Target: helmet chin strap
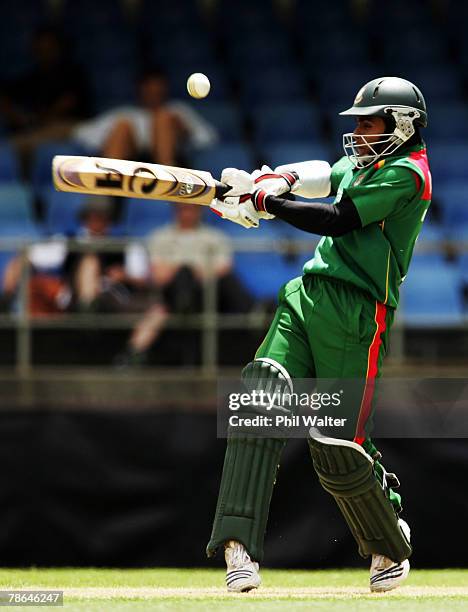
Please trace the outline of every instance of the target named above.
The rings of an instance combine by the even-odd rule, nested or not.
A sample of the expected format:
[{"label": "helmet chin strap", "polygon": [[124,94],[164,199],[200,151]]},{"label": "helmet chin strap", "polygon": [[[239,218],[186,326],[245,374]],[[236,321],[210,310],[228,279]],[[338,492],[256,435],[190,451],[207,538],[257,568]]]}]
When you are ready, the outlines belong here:
[{"label": "helmet chin strap", "polygon": [[[365,136],[360,136],[356,137],[353,133],[347,133],[343,135],[343,146],[345,153],[354,165],[358,168],[365,168],[376,162],[379,158],[393,154],[398,148],[412,137],[415,133],[414,120],[420,116],[419,110],[412,108],[389,107],[384,109],[387,114],[391,115],[395,123],[394,132],[372,135],[373,138],[380,138],[377,141],[369,142]],[[359,147],[366,146],[372,153],[363,155],[359,153]]]}]

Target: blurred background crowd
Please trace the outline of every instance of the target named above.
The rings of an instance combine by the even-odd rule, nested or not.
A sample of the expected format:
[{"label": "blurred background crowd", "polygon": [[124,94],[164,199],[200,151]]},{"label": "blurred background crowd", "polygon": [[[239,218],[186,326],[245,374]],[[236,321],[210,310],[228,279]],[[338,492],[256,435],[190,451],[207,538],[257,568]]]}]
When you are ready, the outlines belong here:
[{"label": "blurred background crowd", "polygon": [[[391,6],[369,0],[306,1],[142,0],[22,0],[1,3],[0,46],[0,239],[3,243],[0,259],[1,304],[4,314],[22,313],[37,336],[37,362],[62,361],[50,342],[52,331],[29,319],[61,317],[66,314],[133,313],[134,318],[108,329],[99,350],[74,350],[76,361],[123,364],[197,364],[208,356],[195,332],[191,350],[171,354],[175,339],[164,331],[170,316],[191,314],[205,312],[210,298],[202,295],[208,273],[202,259],[219,250],[212,269],[217,280],[213,308],[222,314],[269,314],[280,284],[298,274],[318,239],[279,222],[266,222],[254,235],[216,217],[208,211],[183,211],[166,203],[137,200],[104,201],[55,192],[51,184],[51,160],[54,154],[86,154],[157,162],[209,170],[217,177],[227,165],[251,170],[263,163],[272,165],[308,159],[336,160],[341,154],[341,134],[354,128],[336,113],[349,106],[360,86],[374,76],[389,74],[412,79],[424,92],[429,111],[429,128],[425,131],[434,182],[434,201],[420,238],[407,283],[403,286],[400,322],[406,331],[406,350],[411,356],[450,355],[445,342],[453,331],[465,327],[468,308],[468,170],[468,43],[463,29],[468,8],[449,0],[394,0]],[[185,90],[186,77],[194,71],[207,73],[213,86],[207,100],[191,100]],[[246,344],[232,362],[245,360],[268,321],[257,318],[259,333],[245,334]],[[18,240],[37,243],[18,256]],[[11,331],[4,323],[5,347],[13,346]],[[16,356],[6,349],[1,359],[9,364]],[[96,253],[96,240],[110,251],[105,255]],[[163,343],[157,351],[150,350],[161,334]],[[218,363],[220,353],[211,351],[211,365]],[[198,261],[190,255],[198,249]]]}]

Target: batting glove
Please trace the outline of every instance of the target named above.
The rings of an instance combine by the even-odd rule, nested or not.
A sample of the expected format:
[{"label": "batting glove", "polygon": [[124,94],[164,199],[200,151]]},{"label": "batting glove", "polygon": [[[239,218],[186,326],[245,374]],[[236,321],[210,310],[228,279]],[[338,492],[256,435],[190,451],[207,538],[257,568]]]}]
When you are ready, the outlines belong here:
[{"label": "batting glove", "polygon": [[259,189],[263,190],[269,195],[279,196],[290,191],[299,186],[299,177],[297,173],[293,171],[290,172],[276,173],[267,165],[263,165],[260,170],[256,170],[251,174],[254,184],[254,190]]},{"label": "batting glove", "polygon": [[238,224],[246,228],[258,228],[261,216],[256,210],[252,202],[251,194],[243,194],[241,197],[233,196],[224,197],[223,200],[215,199],[211,203],[210,207],[213,212],[222,218]]}]

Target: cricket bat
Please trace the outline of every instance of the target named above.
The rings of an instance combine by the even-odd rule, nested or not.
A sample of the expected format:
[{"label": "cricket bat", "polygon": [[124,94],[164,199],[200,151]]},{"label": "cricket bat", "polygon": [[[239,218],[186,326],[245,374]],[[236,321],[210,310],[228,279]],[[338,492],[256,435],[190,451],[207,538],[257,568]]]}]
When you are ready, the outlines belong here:
[{"label": "cricket bat", "polygon": [[116,159],[94,157],[58,155],[53,158],[52,171],[54,187],[59,191],[98,195],[118,196],[162,200],[205,205],[209,205],[214,197],[220,197],[231,188],[214,179],[209,172],[149,163],[145,163]]}]

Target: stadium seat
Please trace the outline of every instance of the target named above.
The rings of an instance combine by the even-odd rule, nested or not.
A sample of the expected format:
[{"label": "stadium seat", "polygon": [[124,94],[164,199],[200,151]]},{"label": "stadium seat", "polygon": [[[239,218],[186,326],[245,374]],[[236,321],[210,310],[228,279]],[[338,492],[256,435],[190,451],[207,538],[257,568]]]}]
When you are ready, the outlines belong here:
[{"label": "stadium seat", "polygon": [[243,132],[243,127],[241,115],[235,106],[231,103],[218,101],[212,101],[211,99],[198,103],[194,102],[192,105],[195,111],[201,115],[217,129],[221,143],[234,142],[241,140]]},{"label": "stadium seat", "polygon": [[241,280],[254,297],[260,299],[276,297],[282,285],[296,276],[301,276],[303,264],[310,256],[302,254],[299,257],[289,258],[276,252],[258,252],[254,253],[250,252],[242,253],[238,252],[235,256],[234,261],[234,267],[237,274]]},{"label": "stadium seat", "polygon": [[72,141],[48,141],[38,146],[35,151],[32,164],[32,183],[35,189],[39,192],[43,187],[52,185],[52,160],[55,155],[86,155],[86,153],[80,145]]},{"label": "stadium seat", "polygon": [[241,143],[228,143],[218,145],[202,151],[197,152],[192,155],[194,169],[206,170],[212,173],[215,178],[219,179],[221,173],[224,168],[231,167],[252,171],[255,167],[255,161],[251,151],[247,146]]},{"label": "stadium seat", "polygon": [[98,71],[90,75],[91,87],[94,103],[94,111],[98,113],[120,106],[133,105],[137,103],[137,75],[132,65],[121,65],[115,64],[101,71]]},{"label": "stadium seat", "polygon": [[330,152],[327,147],[311,142],[312,143],[296,142],[291,142],[277,143],[262,147],[261,152],[261,159],[262,163],[266,163],[272,167],[288,163],[311,160],[323,160],[330,161]]},{"label": "stadium seat", "polygon": [[445,224],[451,227],[455,227],[468,224],[468,173],[465,181],[455,181],[445,184],[443,189],[438,191],[438,197],[443,209],[443,216]]},{"label": "stadium seat", "polygon": [[452,143],[468,141],[468,107],[465,103],[459,102],[443,102],[445,103],[432,104],[429,109],[429,122],[428,126],[424,131],[424,136],[427,140],[429,147],[430,147],[432,139],[441,141],[449,139]]},{"label": "stadium seat", "polygon": [[461,323],[462,319],[460,289],[460,278],[458,269],[456,265],[447,263],[438,255],[415,255],[411,263],[408,277],[403,284],[400,291],[401,295],[401,308],[404,322],[413,326],[454,325]]},{"label": "stadium seat", "polygon": [[285,33],[278,28],[277,33],[258,31],[250,33],[244,31],[241,37],[236,32],[233,39],[227,46],[227,61],[234,75],[241,74],[248,75],[251,81],[262,76],[263,71],[276,66],[290,66],[292,70],[294,66],[294,57],[292,53],[292,46],[288,37]]},{"label": "stadium seat", "polygon": [[255,140],[258,146],[264,146],[270,143],[287,141],[308,142],[321,138],[321,118],[316,107],[309,103],[292,103],[280,103],[263,107],[254,108],[251,112]]},{"label": "stadium seat", "polygon": [[[307,85],[302,71],[289,64],[268,66],[263,69],[257,71],[253,79],[249,71],[245,71],[240,80],[240,90],[241,102],[243,106],[247,111],[254,105],[258,106],[262,104],[269,107],[279,103],[291,103],[292,99],[295,105],[302,102],[304,106],[307,105]],[[264,110],[268,113],[268,108]]]},{"label": "stadium seat", "polygon": [[35,223],[33,216],[33,208],[32,193],[30,189],[19,184],[5,184],[0,186],[0,236],[6,237],[33,238],[39,236],[39,230]]},{"label": "stadium seat", "polygon": [[18,161],[15,150],[7,141],[0,143],[0,183],[11,182],[16,182],[20,180],[20,174]]},{"label": "stadium seat", "polygon": [[395,76],[403,77],[415,83],[422,91],[429,109],[433,103],[445,103],[448,101],[458,102],[461,98],[460,76],[457,70],[449,65],[443,63],[436,65],[430,66],[426,68],[420,66],[410,67],[403,65],[396,70],[390,64],[389,68]]},{"label": "stadium seat", "polygon": [[451,142],[450,141],[437,141],[428,142],[428,156],[435,189],[437,189],[437,184],[466,179],[468,167],[468,144],[461,144],[458,142]]},{"label": "stadium seat", "polygon": [[83,194],[58,192],[52,186],[42,190],[41,195],[44,206],[44,222],[45,230],[48,235],[56,235],[56,234],[73,236],[77,232],[80,226],[79,216],[79,212],[86,199],[87,196]]},{"label": "stadium seat", "polygon": [[130,198],[126,200],[126,205],[124,212],[123,226],[127,235],[132,237],[145,236],[158,227],[173,221],[173,209],[170,202],[160,201],[154,201],[137,198]]}]

